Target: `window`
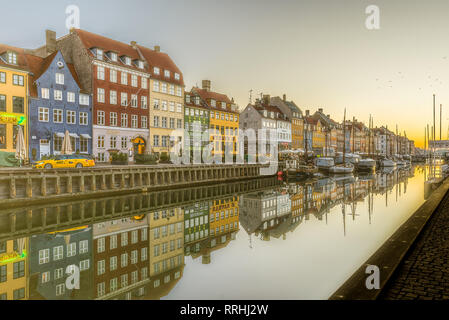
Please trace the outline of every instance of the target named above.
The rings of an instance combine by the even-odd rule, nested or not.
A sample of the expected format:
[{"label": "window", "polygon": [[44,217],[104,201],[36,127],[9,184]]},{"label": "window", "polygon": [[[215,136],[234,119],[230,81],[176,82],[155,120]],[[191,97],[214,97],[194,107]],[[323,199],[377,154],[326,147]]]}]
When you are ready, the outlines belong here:
[{"label": "window", "polygon": [[125,72],[121,72],[121,84],[126,85],[128,84],[128,74]]},{"label": "window", "polygon": [[79,254],[83,254],[88,252],[88,240],[84,240],[79,242]]},{"label": "window", "polygon": [[174,85],[170,85],[169,88],[169,94],[174,95],[175,93],[175,86]]},{"label": "window", "polygon": [[143,61],[137,61],[137,66],[141,69],[145,68],[144,67],[144,65]]},{"label": "window", "polygon": [[138,85],[138,79],[137,75],[132,74],[131,77],[131,84],[133,87],[137,87]]},{"label": "window", "polygon": [[136,283],[138,280],[138,271],[135,271],[131,272],[131,283]]},{"label": "window", "polygon": [[147,98],[146,96],[142,96],[141,99],[141,105],[142,109],[147,109]]},{"label": "window", "polygon": [[153,127],[158,127],[159,125],[159,116],[154,116],[153,119]]},{"label": "window", "polygon": [[80,94],[79,99],[80,100],[79,103],[81,105],[89,105],[89,95],[84,94]]},{"label": "window", "polygon": [[0,83],[6,83],[6,73],[4,72],[0,72]]},{"label": "window", "polygon": [[147,279],[148,277],[148,269],[149,268],[145,267],[141,269],[141,277],[142,281],[143,279]]},{"label": "window", "polygon": [[128,127],[128,114],[124,113],[122,113],[121,116],[121,127]]},{"label": "window", "polygon": [[105,90],[101,88],[98,88],[97,91],[97,102],[104,103],[105,101]]},{"label": "window", "polygon": [[131,127],[134,128],[138,128],[138,115],[131,115]]},{"label": "window", "polygon": [[75,93],[73,92],[67,92],[67,101],[71,103],[75,103]]},{"label": "window", "polygon": [[147,116],[141,116],[141,127],[142,129],[146,129],[148,127],[148,123]]},{"label": "window", "polygon": [[216,102],[213,98],[211,101],[211,105],[212,107],[216,107]]},{"label": "window", "polygon": [[60,73],[56,73],[55,76],[56,80],[56,84],[58,84],[63,85],[64,83],[64,74]]},{"label": "window", "polygon": [[105,295],[105,284],[104,282],[97,284],[97,296],[100,297]]},{"label": "window", "polygon": [[174,118],[170,118],[170,129],[174,129],[175,127],[175,119]]},{"label": "window", "polygon": [[19,288],[21,289],[14,290],[13,293],[13,299],[16,300],[22,299],[25,298],[25,288]]},{"label": "window", "polygon": [[15,75],[14,73],[13,78],[13,85],[20,86],[24,86],[24,77],[19,75]]},{"label": "window", "polygon": [[105,112],[103,111],[97,111],[97,124],[100,125],[104,125],[105,123]]},{"label": "window", "polygon": [[127,137],[121,137],[121,148],[123,149],[127,149]]},{"label": "window", "polygon": [[131,253],[131,264],[136,264],[138,261],[138,252],[137,250],[133,250]]},{"label": "window", "polygon": [[[99,238],[97,241],[97,252],[100,253],[101,253],[105,251],[105,238]],[[103,138],[105,137],[103,136],[102,136]],[[104,143],[103,146],[104,148]]]},{"label": "window", "polygon": [[57,268],[59,269],[55,269],[54,278],[56,280],[57,280],[63,277],[64,273],[64,272],[62,268]]},{"label": "window", "polygon": [[159,81],[154,81],[153,86],[153,91],[155,92],[159,92],[160,88],[159,90],[160,87],[159,86]]},{"label": "window", "polygon": [[63,246],[58,246],[53,248],[53,260],[55,261],[63,259]]},{"label": "window", "polygon": [[143,76],[141,79],[141,85],[142,89],[148,89],[148,79],[144,78]]},{"label": "window", "polygon": [[123,268],[128,266],[128,255],[127,253],[123,253],[122,255],[121,253],[121,267]]},{"label": "window", "polygon": [[22,97],[13,97],[13,112],[16,113],[24,113],[24,98]]},{"label": "window", "polygon": [[80,261],[80,271],[84,271],[89,269],[90,267],[90,261],[91,260],[88,259]]},{"label": "window", "polygon": [[0,95],[0,111],[6,112],[6,96],[4,95]]},{"label": "window", "polygon": [[139,231],[135,230],[131,232],[131,243],[134,244],[138,242],[138,232]]},{"label": "window", "polygon": [[174,112],[175,110],[175,103],[173,102],[169,102],[169,110],[170,112]]},{"label": "window", "polygon": [[63,99],[62,91],[60,90],[54,90],[54,100],[62,101]]},{"label": "window", "polygon": [[59,152],[60,152],[62,147],[63,137],[59,137],[55,135],[54,138],[54,151]]},{"label": "window", "polygon": [[60,284],[56,285],[56,296],[60,296],[64,294],[65,292],[65,283]]},{"label": "window", "polygon": [[49,99],[49,89],[47,88],[41,88],[41,95],[42,99]]},{"label": "window", "polygon": [[11,64],[17,64],[17,54],[12,52],[9,52],[7,58],[8,56],[8,63]]},{"label": "window", "polygon": [[98,66],[97,69],[97,79],[100,80],[105,80],[105,68],[100,66]]},{"label": "window", "polygon": [[96,49],[96,56],[98,60],[103,60],[103,50],[99,49]]},{"label": "window", "polygon": [[112,61],[117,62],[117,54],[113,52],[111,52],[110,55]]},{"label": "window", "polygon": [[167,118],[166,117],[162,117],[162,128],[167,128]]},{"label": "window", "polygon": [[79,115],[79,124],[82,125],[88,125],[88,113],[86,112],[80,112]]},{"label": "window", "polygon": [[4,266],[0,266],[0,283],[2,283],[7,281],[7,265],[2,265]]},{"label": "window", "polygon": [[113,271],[117,269],[117,256],[114,256],[110,258],[110,271]]},{"label": "window", "polygon": [[20,262],[15,262],[13,265],[13,279],[16,279],[24,277],[25,273],[25,261],[18,261]]},{"label": "window", "polygon": [[49,110],[48,108],[40,107],[38,108],[39,120],[41,122],[48,122],[49,120]]},{"label": "window", "polygon": [[117,113],[115,112],[110,112],[110,126],[117,126]]},{"label": "window", "polygon": [[125,64],[127,65],[131,65],[131,58],[129,57],[125,57],[124,61],[125,59]]},{"label": "window", "polygon": [[174,74],[175,80],[180,80],[180,74],[176,73]]},{"label": "window", "polygon": [[67,118],[66,122],[69,124],[76,124],[76,111],[67,110]]},{"label": "window", "polygon": [[50,281],[50,273],[48,270],[47,272],[43,272],[41,275],[41,284],[42,284],[46,283]]},{"label": "window", "polygon": [[176,112],[181,113],[182,113],[182,105],[178,103],[176,105]]},{"label": "window", "polygon": [[161,92],[163,93],[167,93],[167,84],[166,83],[162,83],[162,88]]},{"label": "window", "polygon": [[154,135],[153,138],[153,145],[155,146],[159,146],[159,135]]},{"label": "window", "polygon": [[111,136],[110,139],[110,148],[112,149],[116,149],[117,147],[117,137],[115,136]]},{"label": "window", "polygon": [[105,273],[105,260],[101,260],[97,262],[97,275],[101,275]]},{"label": "window", "polygon": [[117,103],[117,91],[111,90],[110,93],[110,104],[116,105]]},{"label": "window", "polygon": [[128,245],[128,234],[127,232],[123,232],[122,234],[121,232],[121,246],[123,247]]},{"label": "window", "polygon": [[159,99],[154,99],[153,102],[153,108],[155,109],[159,109]]},{"label": "window", "polygon": [[136,94],[132,94],[131,97],[131,106],[135,108],[139,107],[138,106],[138,96]]},{"label": "window", "polygon": [[117,83],[117,71],[115,70],[110,69],[110,82]]},{"label": "window", "polygon": [[167,78],[171,77],[170,76],[170,71],[169,70],[165,70],[164,72],[164,76]]},{"label": "window", "polygon": [[43,249],[39,251],[39,264],[44,264],[49,262],[49,249]]},{"label": "window", "polygon": [[121,93],[121,106],[127,106],[128,104],[128,94],[126,93]]},{"label": "window", "polygon": [[141,248],[141,261],[146,261],[148,256],[148,248],[144,247],[146,248]]},{"label": "window", "polygon": [[76,244],[75,242],[73,243],[69,243],[67,246],[67,251],[66,255],[67,257],[71,257],[76,255]]},{"label": "window", "polygon": [[111,235],[110,238],[110,249],[113,250],[111,249],[116,249],[117,247],[117,235],[115,234],[116,235]]},{"label": "window", "polygon": [[121,276],[121,287],[123,288],[127,286],[128,286],[128,274],[124,274],[122,275]]},{"label": "window", "polygon": [[167,101],[162,101],[162,108],[160,108],[164,111],[167,111]]},{"label": "window", "polygon": [[154,69],[154,74],[157,75],[161,74],[160,73],[160,69],[158,67],[154,67],[153,71]]}]

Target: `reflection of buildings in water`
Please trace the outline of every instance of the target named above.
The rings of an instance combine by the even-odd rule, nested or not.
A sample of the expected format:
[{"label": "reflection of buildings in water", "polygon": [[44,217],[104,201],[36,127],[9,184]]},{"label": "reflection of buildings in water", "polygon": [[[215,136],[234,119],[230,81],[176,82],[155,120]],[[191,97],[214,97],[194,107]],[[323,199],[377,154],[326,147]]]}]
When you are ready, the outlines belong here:
[{"label": "reflection of buildings in water", "polygon": [[21,238],[14,240],[9,240],[0,242],[0,300],[13,300],[28,299],[29,295],[28,284],[28,271],[29,265],[28,238]]},{"label": "reflection of buildings in water", "polygon": [[95,299],[131,299],[145,295],[145,285],[149,280],[149,242],[148,244],[149,218],[146,216],[142,218],[141,216],[134,218],[123,218],[95,224],[93,232],[93,270],[94,274],[93,287]]},{"label": "reflection of buildings in water", "polygon": [[209,201],[202,201],[189,206],[184,207],[184,239],[184,248],[190,252],[194,251],[199,250],[199,242],[209,237],[209,232],[210,228],[209,221]]},{"label": "reflection of buildings in water", "polygon": [[149,290],[151,295],[153,291],[162,292],[169,287],[181,277],[184,264],[184,234],[185,230],[184,211],[182,208],[171,208],[173,209],[155,211],[150,214],[150,275],[151,281]]},{"label": "reflection of buildings in water", "polygon": [[226,198],[219,200],[214,200],[209,204],[210,220],[209,218],[210,230],[210,236],[219,235],[231,231],[235,231],[239,229],[239,196],[234,196],[232,197]]},{"label": "reflection of buildings in water", "polygon": [[[92,260],[92,226],[83,226],[78,228],[63,230],[45,234],[33,235],[30,239],[30,299],[66,300],[69,299],[92,299]],[[72,289],[66,286],[66,279],[74,272],[71,266],[75,266],[79,268],[79,289]]]}]

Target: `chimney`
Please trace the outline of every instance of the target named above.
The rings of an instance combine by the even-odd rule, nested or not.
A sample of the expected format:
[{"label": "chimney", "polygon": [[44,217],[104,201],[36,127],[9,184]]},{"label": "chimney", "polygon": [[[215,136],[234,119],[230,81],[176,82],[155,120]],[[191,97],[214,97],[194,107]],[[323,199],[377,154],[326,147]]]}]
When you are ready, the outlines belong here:
[{"label": "chimney", "polygon": [[136,41],[131,41],[130,44],[134,49],[136,49],[137,43]]},{"label": "chimney", "polygon": [[307,117],[310,116],[310,110],[306,110],[306,115]]},{"label": "chimney", "polygon": [[321,113],[323,113],[323,108],[319,108],[318,111]]},{"label": "chimney", "polygon": [[56,32],[51,30],[46,30],[46,52],[47,56],[51,54],[55,51],[56,51]]},{"label": "chimney", "polygon": [[283,94],[283,100],[285,103],[286,99],[286,94]]},{"label": "chimney", "polygon": [[211,88],[211,81],[209,80],[202,80],[202,89],[203,89],[209,92]]},{"label": "chimney", "polygon": [[154,47],[154,51],[159,52],[160,52],[160,47],[161,46],[157,45],[155,46]]},{"label": "chimney", "polygon": [[269,105],[270,103],[270,95],[263,95],[263,101],[265,105]]}]

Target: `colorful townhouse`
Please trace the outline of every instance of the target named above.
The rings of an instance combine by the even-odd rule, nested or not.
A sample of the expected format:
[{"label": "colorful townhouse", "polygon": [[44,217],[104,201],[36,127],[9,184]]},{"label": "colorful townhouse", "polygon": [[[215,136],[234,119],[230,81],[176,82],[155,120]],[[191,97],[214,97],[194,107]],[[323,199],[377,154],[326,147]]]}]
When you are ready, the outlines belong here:
[{"label": "colorful townhouse", "polygon": [[25,300],[29,298],[28,277],[29,271],[28,242],[28,238],[21,238],[13,240],[0,241],[0,300]]},{"label": "colorful townhouse", "polygon": [[67,64],[61,52],[57,51],[45,58],[30,55],[26,55],[32,75],[30,82],[29,117],[29,148],[30,160],[35,161],[45,156],[60,154],[65,133],[69,132],[73,152],[80,154],[92,154],[92,113],[91,96],[82,88],[73,64]]},{"label": "colorful townhouse", "polygon": [[210,236],[216,236],[233,231],[234,232],[239,230],[239,197],[237,196],[227,198],[218,200],[212,201],[209,206],[210,220],[209,218],[210,230]]},{"label": "colorful townhouse", "polygon": [[211,134],[210,141],[213,142],[212,156],[220,155],[223,160],[225,156],[226,149],[230,150],[234,158],[237,154],[239,149],[238,143],[239,127],[239,119],[240,115],[238,111],[238,107],[234,104],[233,100],[230,100],[227,95],[211,91],[211,80],[203,80],[201,89],[197,87],[192,88],[191,93],[199,96],[202,102],[209,110],[210,119],[209,124],[214,133]]},{"label": "colorful townhouse", "polygon": [[[93,280],[92,267],[92,226],[87,225],[71,229],[57,231],[49,233],[34,235],[30,238],[29,268],[30,280],[30,293],[29,295],[31,300],[60,300],[83,299],[92,299],[93,295],[92,280]],[[79,267],[79,289],[70,288],[65,284],[73,266]]]},{"label": "colorful townhouse", "polygon": [[92,95],[92,126],[93,132],[92,139],[93,153],[99,163],[109,161],[112,153],[128,153],[130,162],[134,160],[134,154],[141,154],[149,150],[148,105],[149,97],[149,79],[148,64],[133,45],[120,42],[94,33],[72,28],[69,34],[56,39],[56,34],[52,31],[46,30],[46,45],[35,50],[35,54],[45,58],[57,50],[61,51],[66,62],[73,65],[77,73],[81,87],[88,93]]},{"label": "colorful townhouse", "polygon": [[28,95],[29,71],[24,49],[9,46],[0,44],[0,164],[8,166],[6,158],[16,151],[16,137],[19,126],[22,126],[25,142],[28,150]]},{"label": "colorful townhouse", "polygon": [[277,107],[285,114],[287,118],[291,120],[291,134],[290,132],[291,139],[291,143],[290,147],[294,149],[304,149],[304,125],[303,114],[300,108],[292,101],[288,101],[285,93],[282,98],[278,97],[274,97],[270,99],[270,104]]},{"label": "colorful townhouse", "polygon": [[323,129],[325,136],[325,148],[324,155],[329,156],[333,156],[338,148],[338,124],[330,118],[330,115],[325,115],[323,109],[319,108],[317,112],[314,113],[312,117],[319,120],[323,125]]},{"label": "colorful townhouse", "polygon": [[148,71],[150,75],[150,121],[149,123],[151,152],[157,154],[173,152],[177,149],[180,153],[183,145],[184,125],[183,127],[184,113],[184,83],[183,74],[167,53],[160,52],[160,46],[156,46],[152,49],[133,43],[133,47],[139,52],[140,57],[146,61],[148,65]]},{"label": "colorful townhouse", "polygon": [[183,208],[184,212],[184,238],[184,247],[186,256],[187,254],[199,252],[200,248],[200,243],[209,237],[209,232],[210,228],[209,221],[209,201],[202,201],[194,204]]},{"label": "colorful townhouse", "polygon": [[304,134],[306,141],[307,146],[307,150],[309,151],[313,150],[315,154],[320,155],[324,155],[324,151],[326,139],[325,129],[320,119],[315,117],[311,116],[309,110],[306,110],[306,115],[304,118]]},{"label": "colorful townhouse", "polygon": [[185,93],[184,116],[184,124],[185,130],[188,134],[188,139],[184,136],[184,148],[189,151],[191,159],[195,159],[194,154],[198,159],[198,154],[200,155],[199,159],[201,159],[203,150],[209,143],[209,141],[203,141],[202,134],[208,130],[210,125],[210,120],[209,113],[210,111],[207,106],[202,100],[199,95],[194,92]]}]

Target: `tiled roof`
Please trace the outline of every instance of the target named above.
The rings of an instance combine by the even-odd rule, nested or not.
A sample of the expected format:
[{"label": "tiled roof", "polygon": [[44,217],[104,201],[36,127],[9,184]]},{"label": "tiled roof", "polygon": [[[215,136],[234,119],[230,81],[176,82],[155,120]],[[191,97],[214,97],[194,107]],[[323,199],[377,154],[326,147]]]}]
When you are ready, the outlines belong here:
[{"label": "tiled roof", "polygon": [[11,46],[3,44],[0,44],[0,55],[2,55],[7,52],[10,51],[17,53],[17,65],[13,65],[6,62],[0,58],[0,66],[17,69],[25,71],[29,71],[28,66],[27,60],[25,54],[25,49]]},{"label": "tiled roof", "polygon": [[[238,113],[238,111],[233,111],[230,105],[234,103],[224,94],[216,93],[218,92],[209,91],[195,87],[191,90],[196,93],[200,96],[202,100],[207,102],[208,107],[212,110],[217,110],[222,111],[226,110],[228,112]],[[217,102],[216,107],[211,106],[208,102],[212,99]],[[221,102],[225,102],[226,104],[226,109],[221,108]]]},{"label": "tiled roof", "polygon": [[[141,46],[137,44],[137,47],[140,51],[142,55],[149,64],[149,71],[152,78],[184,86],[183,74],[173,61],[168,54],[161,52],[155,51],[146,47]],[[165,69],[170,71],[170,78],[165,77],[164,73]],[[160,70],[159,75],[154,74],[154,67],[158,67]],[[177,80],[175,78],[175,73],[179,73],[181,79]]]},{"label": "tiled roof", "polygon": [[[132,47],[131,45],[96,34],[84,30],[78,29],[74,29],[73,33],[74,32],[77,34],[84,46],[92,57],[95,57],[93,53],[91,52],[90,48],[100,48],[106,53],[111,51],[117,53],[118,57],[125,56],[129,57],[133,60],[142,60],[137,50]],[[106,62],[141,71],[147,72],[147,69],[141,69],[133,65],[129,66],[124,64],[120,62],[114,62],[110,60]]]}]

